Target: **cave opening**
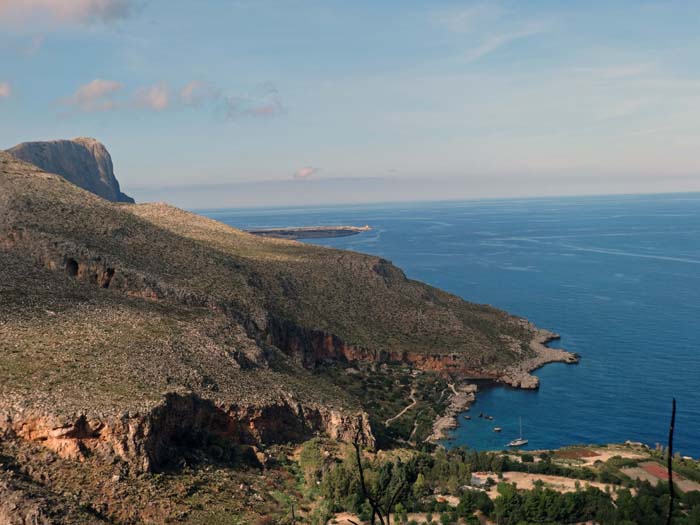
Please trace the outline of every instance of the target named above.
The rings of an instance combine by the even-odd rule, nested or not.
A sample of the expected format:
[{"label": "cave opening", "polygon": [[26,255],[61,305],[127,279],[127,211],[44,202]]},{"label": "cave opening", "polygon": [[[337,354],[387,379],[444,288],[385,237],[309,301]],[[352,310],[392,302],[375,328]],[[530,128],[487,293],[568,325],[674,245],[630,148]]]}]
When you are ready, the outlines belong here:
[{"label": "cave opening", "polygon": [[74,277],[77,275],[79,266],[76,260],[72,258],[68,258],[66,261],[65,270],[66,268],[66,273],[70,276]]},{"label": "cave opening", "polygon": [[112,279],[116,271],[112,268],[107,268],[102,277],[101,287],[104,288],[109,288]]}]

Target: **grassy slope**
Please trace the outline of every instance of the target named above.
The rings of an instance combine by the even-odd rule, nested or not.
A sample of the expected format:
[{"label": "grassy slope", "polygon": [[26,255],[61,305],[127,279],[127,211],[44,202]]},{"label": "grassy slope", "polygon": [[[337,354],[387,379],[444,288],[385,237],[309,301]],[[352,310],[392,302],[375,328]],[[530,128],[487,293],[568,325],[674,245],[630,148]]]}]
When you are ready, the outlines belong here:
[{"label": "grassy slope", "polygon": [[[491,368],[510,363],[519,358],[503,340],[504,334],[526,343],[532,334],[519,320],[499,310],[467,302],[429,286],[408,279],[393,265],[376,257],[280,240],[257,237],[217,222],[163,204],[125,205],[111,203],[0,151],[0,239],[12,231],[25,231],[61,252],[87,254],[167,291],[165,300],[155,303],[78,283],[61,273],[42,270],[17,250],[1,251],[5,270],[0,277],[3,354],[6,358],[0,367],[5,391],[39,394],[48,384],[68,391],[64,399],[144,400],[160,397],[164,391],[188,389],[237,400],[275,396],[290,389],[307,398],[347,400],[347,396],[317,376],[311,381],[306,373],[289,364],[271,370],[239,371],[233,367],[232,353],[261,350],[239,323],[252,321],[263,333],[268,317],[287,320],[306,328],[330,332],[348,343],[379,350],[410,351],[420,353],[456,353],[474,367]],[[207,390],[212,380],[217,384],[217,395]],[[214,310],[187,304],[215,306]]]}]

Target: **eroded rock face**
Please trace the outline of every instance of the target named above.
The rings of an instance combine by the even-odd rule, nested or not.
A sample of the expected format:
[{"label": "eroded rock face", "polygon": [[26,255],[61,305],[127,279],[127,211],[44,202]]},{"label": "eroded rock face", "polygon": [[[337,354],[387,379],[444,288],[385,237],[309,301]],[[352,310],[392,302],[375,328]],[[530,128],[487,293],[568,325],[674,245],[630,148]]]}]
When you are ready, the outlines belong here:
[{"label": "eroded rock face", "polygon": [[312,369],[316,363],[326,360],[350,362],[367,362],[371,363],[398,362],[406,364],[421,370],[435,372],[450,376],[496,378],[497,372],[490,374],[484,366],[477,368],[466,361],[464,356],[457,353],[443,353],[427,354],[403,351],[395,352],[378,351],[346,343],[341,338],[323,331],[307,329],[289,321],[271,318],[267,324],[268,330],[268,342],[281,349],[299,364]]},{"label": "eroded rock face", "polygon": [[28,142],[17,145],[7,151],[16,157],[32,164],[47,172],[57,174],[74,184],[84,189],[111,201],[133,203],[134,199],[121,192],[119,184],[114,174],[111,156],[103,144],[94,139],[81,137],[71,140],[60,140],[41,142]]},{"label": "eroded rock face", "polygon": [[110,417],[89,417],[82,415],[64,419],[33,413],[9,413],[0,419],[0,437],[15,437],[39,443],[64,458],[78,460],[91,456],[97,456],[107,459],[116,457],[127,462],[137,471],[156,471],[175,464],[185,455],[200,452],[205,456],[213,443],[236,445],[264,445],[306,440],[321,432],[334,439],[350,442],[358,436],[365,446],[372,448],[376,445],[367,416],[364,412],[352,413],[320,407],[306,407],[291,400],[281,400],[276,403],[259,406],[221,406],[195,395],[167,394],[162,403],[146,414],[123,413]]}]

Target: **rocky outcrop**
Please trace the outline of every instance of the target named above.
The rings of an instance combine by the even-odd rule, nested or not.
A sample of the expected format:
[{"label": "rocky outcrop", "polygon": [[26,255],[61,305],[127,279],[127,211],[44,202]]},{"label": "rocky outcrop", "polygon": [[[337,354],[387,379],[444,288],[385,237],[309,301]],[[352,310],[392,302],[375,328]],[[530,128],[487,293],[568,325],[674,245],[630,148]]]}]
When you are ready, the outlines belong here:
[{"label": "rocky outcrop", "polygon": [[17,145],[7,151],[17,158],[30,163],[47,172],[58,174],[70,182],[84,189],[111,201],[133,203],[134,199],[121,192],[119,184],[114,174],[111,156],[103,144],[94,139],[81,137],[71,140],[60,140],[41,142],[28,142]]},{"label": "rocky outcrop", "polygon": [[281,400],[277,403],[259,406],[223,406],[195,395],[167,394],[162,403],[145,414],[133,414],[126,412],[112,416],[88,416],[84,414],[60,418],[56,416],[29,412],[8,410],[0,422],[0,437],[17,438],[39,443],[64,458],[78,460],[93,456],[105,459],[118,458],[126,462],[138,472],[159,470],[176,465],[185,457],[199,456],[219,460],[225,446],[244,445],[255,446],[304,441],[321,432],[340,441],[353,441],[359,432],[361,442],[372,449],[375,445],[367,416],[364,412],[352,413],[321,407],[306,407],[291,400]]},{"label": "rocky outcrop", "polygon": [[498,375],[497,370],[489,371],[488,363],[481,363],[481,366],[475,366],[467,360],[468,356],[455,352],[437,352],[429,354],[406,351],[380,351],[346,343],[336,335],[320,330],[307,329],[287,320],[272,318],[267,322],[267,343],[279,348],[301,365],[312,369],[318,362],[329,361],[383,363],[387,362],[404,363],[420,370],[434,372],[447,376],[496,379]]},{"label": "rocky outcrop", "polygon": [[559,339],[559,335],[553,333],[539,328],[536,332],[529,346],[535,356],[524,360],[513,366],[506,368],[498,378],[499,382],[506,384],[515,388],[530,389],[535,389],[539,388],[539,379],[530,373],[548,363],[561,362],[569,364],[575,364],[579,362],[579,355],[560,349],[551,348],[546,345],[550,342]]}]

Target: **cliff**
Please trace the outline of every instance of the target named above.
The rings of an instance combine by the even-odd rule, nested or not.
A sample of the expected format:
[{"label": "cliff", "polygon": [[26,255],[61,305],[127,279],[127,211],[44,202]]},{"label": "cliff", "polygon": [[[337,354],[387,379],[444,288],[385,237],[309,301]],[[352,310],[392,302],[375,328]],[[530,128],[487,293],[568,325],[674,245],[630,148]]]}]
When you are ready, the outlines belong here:
[{"label": "cliff", "polygon": [[95,139],[81,137],[70,140],[58,140],[42,142],[26,142],[17,145],[7,151],[19,159],[32,164],[46,172],[58,174],[74,184],[84,189],[113,202],[120,202],[133,203],[134,199],[121,192],[119,184],[114,174],[111,156],[104,145]]}]

